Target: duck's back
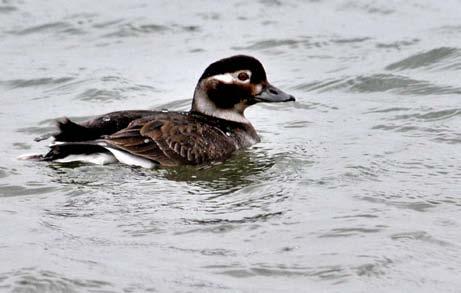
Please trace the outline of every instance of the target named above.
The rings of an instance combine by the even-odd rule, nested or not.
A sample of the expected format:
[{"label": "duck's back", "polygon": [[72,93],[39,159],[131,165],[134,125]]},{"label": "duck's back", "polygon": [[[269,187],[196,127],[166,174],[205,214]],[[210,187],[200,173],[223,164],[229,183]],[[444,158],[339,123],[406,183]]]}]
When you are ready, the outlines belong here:
[{"label": "duck's back", "polygon": [[[216,161],[221,161],[227,158],[235,151],[241,148],[247,147],[259,140],[254,128],[248,124],[236,123],[192,112],[124,111],[110,113],[80,124],[76,124],[67,120],[60,124],[61,132],[55,136],[57,143],[50,153],[54,157],[61,156],[65,153],[74,152],[79,148],[89,150],[88,145],[92,145],[92,152],[99,152],[103,149],[111,152],[119,161],[124,160],[126,156],[158,163],[167,166],[186,164],[201,164]],[[63,144],[58,142],[68,142]]]}]

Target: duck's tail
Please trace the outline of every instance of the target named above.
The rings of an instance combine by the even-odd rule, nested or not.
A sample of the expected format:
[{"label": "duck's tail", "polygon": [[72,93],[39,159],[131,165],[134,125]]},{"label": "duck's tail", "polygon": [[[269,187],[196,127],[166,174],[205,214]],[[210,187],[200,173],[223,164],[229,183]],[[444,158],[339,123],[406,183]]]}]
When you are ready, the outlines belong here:
[{"label": "duck's tail", "polygon": [[44,161],[44,155],[40,154],[23,154],[19,156],[18,155],[17,159],[20,160],[41,161]]},{"label": "duck's tail", "polygon": [[16,158],[20,160],[41,161],[52,161],[60,163],[72,162],[76,161],[93,163],[98,164],[105,164],[112,163],[116,161],[113,155],[106,149],[102,146],[100,141],[73,142],[55,142],[49,145],[50,149],[46,154],[25,154]]}]

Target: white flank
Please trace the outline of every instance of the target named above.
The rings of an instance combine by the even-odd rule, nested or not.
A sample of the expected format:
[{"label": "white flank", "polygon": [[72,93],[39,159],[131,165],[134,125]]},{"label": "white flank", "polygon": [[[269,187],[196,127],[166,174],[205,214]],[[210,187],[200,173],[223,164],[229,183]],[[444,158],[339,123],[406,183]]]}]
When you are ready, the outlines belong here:
[{"label": "white flank", "polygon": [[[158,166],[158,164],[150,160],[130,154],[127,152],[119,150],[109,147],[105,142],[99,142],[96,144],[108,150],[111,154],[104,153],[100,153],[87,155],[70,155],[64,158],[56,160],[54,161],[62,163],[78,161],[91,163],[103,165],[118,162],[133,166],[139,166],[145,168],[152,168]],[[73,144],[69,143],[56,141],[50,145],[50,147],[62,145]],[[27,159],[27,157],[24,158]]]},{"label": "white flank", "polygon": [[152,168],[157,166],[159,165],[150,160],[144,158],[129,154],[129,153],[115,149],[107,147],[105,148],[110,151],[115,157],[119,162],[129,165],[135,166],[139,166],[145,168]]},{"label": "white flank", "polygon": [[86,154],[88,155],[80,154],[70,155],[60,159],[54,160],[54,162],[62,163],[77,162],[91,163],[93,164],[102,165],[109,164],[117,162],[116,158],[113,155],[105,153],[97,153],[93,154]]}]

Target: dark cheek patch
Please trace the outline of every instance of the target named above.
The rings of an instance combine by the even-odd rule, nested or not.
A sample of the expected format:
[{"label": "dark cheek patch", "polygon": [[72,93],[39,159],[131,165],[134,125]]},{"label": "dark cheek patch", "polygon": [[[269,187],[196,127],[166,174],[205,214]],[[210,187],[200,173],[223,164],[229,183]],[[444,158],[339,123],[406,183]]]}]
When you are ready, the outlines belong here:
[{"label": "dark cheek patch", "polygon": [[227,109],[232,108],[243,100],[245,100],[250,96],[251,90],[250,88],[235,85],[231,84],[232,85],[223,84],[219,84],[212,89],[208,89],[208,95],[210,99],[218,108]]}]

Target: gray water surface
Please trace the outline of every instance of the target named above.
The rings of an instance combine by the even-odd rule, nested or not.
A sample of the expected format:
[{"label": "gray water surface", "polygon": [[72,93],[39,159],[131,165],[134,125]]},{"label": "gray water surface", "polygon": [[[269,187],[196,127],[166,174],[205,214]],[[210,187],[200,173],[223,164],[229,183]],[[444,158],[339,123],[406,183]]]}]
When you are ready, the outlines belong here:
[{"label": "gray water surface", "polygon": [[[342,1],[188,1],[17,1],[0,2],[0,154],[0,291],[20,292],[461,292],[461,154],[461,2],[453,0],[371,1],[360,0]],[[206,168],[188,167],[147,170],[120,165],[50,164],[15,160],[19,154],[45,152],[47,142],[34,143],[33,138],[54,130],[54,119],[67,115],[78,121],[114,110],[153,109],[188,110],[195,83],[209,62],[235,54],[251,54],[263,62],[271,82],[298,98],[295,103],[253,106],[245,113],[262,137],[262,142],[217,166]]]}]

